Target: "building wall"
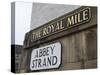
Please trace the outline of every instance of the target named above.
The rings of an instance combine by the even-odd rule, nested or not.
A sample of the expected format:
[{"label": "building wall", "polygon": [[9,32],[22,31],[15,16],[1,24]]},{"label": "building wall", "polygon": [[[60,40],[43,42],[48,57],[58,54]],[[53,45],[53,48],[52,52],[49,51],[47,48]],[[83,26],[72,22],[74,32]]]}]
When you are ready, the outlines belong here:
[{"label": "building wall", "polygon": [[[56,33],[52,35],[46,37],[38,40],[34,42],[31,43],[30,40],[31,40],[30,35],[32,31],[31,31],[27,33],[26,34],[24,42],[23,58],[22,65],[22,72],[34,72],[30,70],[30,62],[32,50],[36,49],[37,48],[43,47],[47,45],[52,44],[56,42],[60,42],[61,44],[61,52],[62,56],[61,59],[61,63],[60,67],[59,67],[55,69],[38,70],[35,72],[41,71],[48,71],[69,70],[82,69],[97,68],[97,8],[95,7],[90,7],[91,9],[91,19],[89,21],[78,25],[58,33]],[[67,14],[67,15],[72,14],[79,11],[80,10],[81,10],[86,7],[82,6],[84,7],[81,7]],[[53,20],[56,21],[56,19]],[[42,28],[41,26],[40,28]]]},{"label": "building wall", "polygon": [[21,60],[23,47],[22,45],[11,45],[11,71],[14,73],[19,73],[20,72],[21,64]]},{"label": "building wall", "polygon": [[97,33],[97,28],[95,27],[93,28],[91,28],[87,30],[76,33],[72,35],[65,36],[51,41],[43,44],[40,44],[38,48],[41,47],[54,43],[59,42],[61,43],[61,47],[62,57],[61,57],[62,59],[60,68],[56,69],[53,70],[65,70],[69,69],[67,70],[78,69],[83,69],[92,68],[96,68],[97,66],[97,49],[96,51],[97,45],[96,46],[97,40],[96,42],[97,38],[97,34],[96,31]]}]

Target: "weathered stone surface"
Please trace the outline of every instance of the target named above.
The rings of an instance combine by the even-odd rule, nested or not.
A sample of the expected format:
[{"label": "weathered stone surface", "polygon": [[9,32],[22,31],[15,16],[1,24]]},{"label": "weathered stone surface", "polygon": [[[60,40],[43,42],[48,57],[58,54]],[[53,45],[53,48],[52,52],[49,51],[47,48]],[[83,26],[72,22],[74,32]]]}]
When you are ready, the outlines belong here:
[{"label": "weathered stone surface", "polygon": [[[62,60],[61,63],[60,67],[55,69],[39,70],[42,71],[47,71],[64,70],[81,69],[96,68],[97,66],[97,8],[95,7],[90,7],[91,9],[91,20],[89,22],[80,24],[79,26],[76,26],[67,30],[57,33],[54,34],[47,37],[46,37],[34,42],[30,45],[30,41],[29,43],[30,38],[28,38],[30,34],[31,33],[27,33],[25,39],[24,44],[23,57],[22,66],[26,73],[27,72],[32,72],[29,67],[30,63],[31,53],[33,49],[45,46],[53,43],[60,42],[61,44],[62,55],[61,60]],[[74,12],[78,12],[76,11],[84,8],[82,7],[79,9],[78,9],[75,11],[68,13],[69,14]],[[26,45],[27,44],[29,45]]]}]

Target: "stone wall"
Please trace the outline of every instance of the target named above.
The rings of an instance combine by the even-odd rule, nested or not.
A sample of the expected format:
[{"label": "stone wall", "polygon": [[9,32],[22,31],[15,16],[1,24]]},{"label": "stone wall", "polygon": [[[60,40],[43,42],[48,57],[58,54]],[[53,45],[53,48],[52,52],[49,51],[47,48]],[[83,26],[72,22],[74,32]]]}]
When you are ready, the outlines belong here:
[{"label": "stone wall", "polygon": [[[53,69],[41,70],[34,71],[36,72],[41,71],[50,71],[67,70],[84,69],[97,68],[97,8],[95,7],[90,7],[91,9],[91,17],[90,21],[87,22],[71,28],[58,33],[56,33],[47,37],[41,39],[35,42],[30,43],[29,39],[30,35],[31,32],[26,33],[25,39],[24,42],[24,47],[22,59],[22,65],[21,72],[34,72],[32,71],[31,71],[29,66],[30,66],[31,53],[33,49],[39,48],[56,42],[60,42],[61,44],[61,52],[62,50],[61,55],[62,55],[61,60],[61,65],[57,68]],[[79,12],[77,11],[80,10],[86,7],[80,7],[80,8],[69,13],[68,14],[75,12]],[[26,45],[27,44],[29,45]]]}]

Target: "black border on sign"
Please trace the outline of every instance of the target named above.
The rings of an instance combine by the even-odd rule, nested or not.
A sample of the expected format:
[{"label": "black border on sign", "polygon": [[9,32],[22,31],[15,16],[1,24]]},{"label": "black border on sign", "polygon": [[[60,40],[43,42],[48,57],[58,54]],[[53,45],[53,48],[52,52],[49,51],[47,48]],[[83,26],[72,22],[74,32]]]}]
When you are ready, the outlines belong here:
[{"label": "black border on sign", "polygon": [[[89,22],[91,18],[91,7],[85,7],[83,9],[77,11],[79,11],[72,14],[72,13],[70,15],[67,15],[67,14],[64,15],[55,19],[54,22],[50,21],[52,23],[48,24],[49,22],[31,31],[29,33],[32,33],[33,31],[35,31],[44,27],[45,27],[55,22],[59,21],[59,20],[66,18],[66,17],[69,17],[69,16],[75,15],[75,14],[80,12],[86,9],[89,9],[89,19],[83,22],[80,22],[81,23],[75,24],[75,25],[69,27],[67,27],[63,29],[52,33],[54,33],[48,34],[44,36],[34,40],[31,43],[38,40],[41,40],[41,39],[49,36],[63,31],[67,29],[70,29],[70,28],[76,27],[76,26],[83,24],[83,23],[86,23]],[[56,20],[56,19],[59,19],[59,20]],[[59,19],[60,17],[61,19]],[[81,8],[81,7],[80,7]],[[55,20],[56,20],[56,21]]]},{"label": "black border on sign", "polygon": [[[52,71],[52,69],[56,69],[58,72],[57,68],[58,70],[62,64],[62,49],[63,51],[61,42],[55,42],[48,44],[48,45],[56,43],[59,43],[61,47],[61,51],[60,62],[59,66],[55,68],[51,68],[45,69],[35,70],[31,70],[30,67],[31,58],[31,53],[30,55],[30,60],[29,65],[28,69],[29,68],[28,72],[39,72],[50,71],[48,70]],[[31,52],[29,52],[32,53],[33,50],[31,50]]]}]

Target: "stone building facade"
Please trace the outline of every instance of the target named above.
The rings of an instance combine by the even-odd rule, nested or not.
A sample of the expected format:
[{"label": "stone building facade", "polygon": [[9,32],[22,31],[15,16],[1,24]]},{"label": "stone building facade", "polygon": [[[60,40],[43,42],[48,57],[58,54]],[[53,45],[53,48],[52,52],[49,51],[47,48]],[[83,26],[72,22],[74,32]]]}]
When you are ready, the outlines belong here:
[{"label": "stone building facade", "polygon": [[[21,72],[30,72],[47,71],[56,71],[67,70],[84,69],[97,68],[97,7],[87,6],[81,6],[81,7],[72,11],[57,18],[41,26],[26,33],[24,43],[24,48],[22,54]],[[60,67],[45,69],[38,70],[40,69],[35,70],[31,70],[30,67],[30,61],[32,57],[31,58],[32,51],[39,48],[44,47],[51,44],[58,42],[61,44],[61,64],[58,66]],[[52,25],[58,28],[50,28]]]},{"label": "stone building facade", "polygon": [[14,73],[20,73],[21,63],[21,59],[22,55],[21,57],[22,53],[23,47],[22,45],[11,45],[11,71]]}]

